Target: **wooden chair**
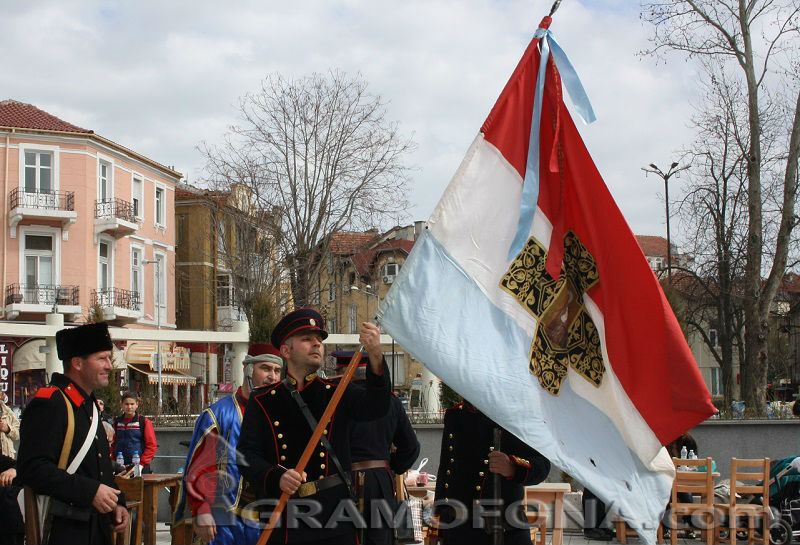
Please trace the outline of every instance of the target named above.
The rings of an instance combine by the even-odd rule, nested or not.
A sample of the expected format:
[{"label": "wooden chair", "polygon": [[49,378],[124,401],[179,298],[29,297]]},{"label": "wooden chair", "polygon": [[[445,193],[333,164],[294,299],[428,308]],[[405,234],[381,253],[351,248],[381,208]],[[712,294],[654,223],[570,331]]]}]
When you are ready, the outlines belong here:
[{"label": "wooden chair", "polygon": [[546,521],[547,518],[546,513],[528,511],[526,506],[526,514],[529,526],[530,526],[530,535],[533,545],[545,545],[547,532],[546,530],[547,526]]},{"label": "wooden chair", "polygon": [[[139,545],[142,541],[142,515],[141,510],[143,495],[143,481],[142,477],[127,478],[121,478],[118,476],[115,481],[117,486],[124,495],[131,522],[125,531],[115,535],[115,545]],[[134,512],[136,516],[134,521]]]},{"label": "wooden chair", "polygon": [[[711,545],[715,534],[715,513],[713,499],[712,458],[690,459],[672,458],[676,468],[676,476],[673,484],[669,509],[669,518],[670,538],[672,545],[677,545],[678,531],[683,530],[678,523],[679,517],[702,515],[703,526],[699,529],[703,538],[707,545]],[[683,502],[679,500],[678,494],[690,494],[700,500],[695,503]],[[686,528],[685,530],[693,530],[693,528]]]},{"label": "wooden chair", "polygon": [[[726,527],[718,526],[715,533],[716,543],[724,543],[735,544],[737,540],[737,531],[746,531],[748,545],[755,543],[769,545],[770,526],[769,491],[769,478],[770,462],[769,458],[759,459],[740,459],[732,458],[731,463],[730,496],[729,504],[716,504],[715,507],[720,514],[726,514],[728,518],[728,523]],[[739,503],[740,499],[736,496],[742,494],[753,494],[762,496],[762,505],[746,503]],[[760,538],[755,536],[756,521],[760,518],[762,522]],[[738,521],[746,518],[746,526],[740,526]],[[725,528],[728,532],[727,537],[722,537],[721,532]]]},{"label": "wooden chair", "polygon": [[[627,540],[628,536],[637,537],[639,533],[634,529],[630,527],[622,517],[616,515],[614,519],[616,541],[623,545],[627,545]],[[662,543],[663,539],[663,525],[659,523],[657,530],[657,536],[656,543]]]}]

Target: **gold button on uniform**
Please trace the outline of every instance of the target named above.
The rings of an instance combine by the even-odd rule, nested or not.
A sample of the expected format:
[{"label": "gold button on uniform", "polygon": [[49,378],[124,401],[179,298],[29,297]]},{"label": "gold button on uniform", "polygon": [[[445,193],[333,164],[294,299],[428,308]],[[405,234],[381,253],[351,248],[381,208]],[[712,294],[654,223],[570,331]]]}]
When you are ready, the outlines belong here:
[{"label": "gold button on uniform", "polygon": [[447,483],[445,483],[445,488],[449,488],[449,484]]},{"label": "gold button on uniform", "polygon": [[474,487],[476,488],[476,491],[480,491],[481,489],[481,487],[479,486]]},{"label": "gold button on uniform", "polygon": [[281,445],[281,448],[284,450],[288,449],[287,448],[287,446],[288,445],[285,444]]},{"label": "gold button on uniform", "polygon": [[324,431],[323,429],[323,434],[327,435],[328,431],[326,428]]},{"label": "gold button on uniform", "polygon": [[274,421],[273,424],[276,427],[280,426],[279,425],[279,421]]},{"label": "gold button on uniform", "polygon": [[452,451],[453,451],[453,446],[449,446],[449,450]]},{"label": "gold button on uniform", "polygon": [[330,385],[325,385],[327,386],[324,388],[329,389],[332,387]]},{"label": "gold button on uniform", "polygon": [[321,464],[320,467],[321,469],[325,469],[325,464]]},{"label": "gold button on uniform", "polygon": [[449,434],[449,439],[453,439],[453,434]]},{"label": "gold button on uniform", "polygon": [[488,459],[485,459],[484,462],[484,464],[488,464]]},{"label": "gold button on uniform", "polygon": [[281,461],[285,461],[286,459],[287,458],[283,455],[280,456]]},{"label": "gold button on uniform", "polygon": [[452,458],[450,458],[450,462],[453,463],[454,463],[454,459]]},{"label": "gold button on uniform", "polygon": [[276,436],[280,439],[282,439],[283,438],[283,434],[280,433]]},{"label": "gold button on uniform", "polygon": [[482,477],[485,475],[484,472],[479,472],[479,476]]},{"label": "gold button on uniform", "polygon": [[446,470],[446,474],[449,475],[451,474],[451,470],[447,469],[449,470]]},{"label": "gold button on uniform", "polygon": [[324,452],[320,452],[319,456],[324,458],[325,457],[325,453]]}]

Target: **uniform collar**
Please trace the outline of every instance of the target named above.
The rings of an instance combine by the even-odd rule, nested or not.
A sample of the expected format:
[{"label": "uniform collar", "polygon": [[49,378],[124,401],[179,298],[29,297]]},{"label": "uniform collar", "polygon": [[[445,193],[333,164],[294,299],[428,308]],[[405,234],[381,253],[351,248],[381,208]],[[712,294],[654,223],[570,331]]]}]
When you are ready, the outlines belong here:
[{"label": "uniform collar", "polygon": [[[304,383],[300,390],[304,389],[308,384],[318,377],[317,372],[314,372],[309,374],[304,377]],[[286,380],[292,386],[296,388],[299,382],[287,371]]]},{"label": "uniform collar", "polygon": [[71,379],[65,375],[60,373],[53,373],[51,380],[51,383],[61,389],[64,393],[72,402],[75,406],[80,407],[87,398],[91,398],[92,396],[84,391]]}]

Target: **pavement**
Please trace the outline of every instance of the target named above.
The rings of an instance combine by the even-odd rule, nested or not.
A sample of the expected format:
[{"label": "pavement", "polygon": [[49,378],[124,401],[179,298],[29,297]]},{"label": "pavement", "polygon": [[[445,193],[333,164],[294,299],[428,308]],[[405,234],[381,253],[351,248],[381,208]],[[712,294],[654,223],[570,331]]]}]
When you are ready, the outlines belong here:
[{"label": "pavement", "polygon": [[[614,544],[612,543],[618,543],[614,540],[604,542],[604,541],[589,540],[585,538],[582,533],[569,532],[565,531],[563,541],[563,545],[601,545],[604,543]],[[164,523],[158,523],[157,528],[157,545],[170,545],[170,538],[169,527]],[[698,545],[702,542],[698,539],[693,540],[679,538],[678,543],[682,545]],[[632,544],[642,544],[641,540],[635,537],[629,537],[627,541]],[[552,545],[552,536],[548,534],[546,545]]]}]

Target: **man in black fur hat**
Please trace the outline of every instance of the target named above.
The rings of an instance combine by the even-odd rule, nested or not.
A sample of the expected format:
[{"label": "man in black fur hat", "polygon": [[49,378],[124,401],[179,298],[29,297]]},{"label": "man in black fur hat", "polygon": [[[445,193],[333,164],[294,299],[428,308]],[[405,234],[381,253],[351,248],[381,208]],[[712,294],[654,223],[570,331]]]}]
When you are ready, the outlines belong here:
[{"label": "man in black fur hat", "polygon": [[42,542],[51,544],[62,543],[112,544],[112,532],[122,532],[128,524],[128,515],[122,495],[115,487],[108,444],[101,422],[93,392],[108,385],[112,368],[111,357],[112,344],[106,323],[95,323],[56,332],[58,356],[63,363],[64,373],[53,373],[49,386],[40,389],[23,414],[17,470],[19,479],[28,492],[49,496],[42,529]]}]

